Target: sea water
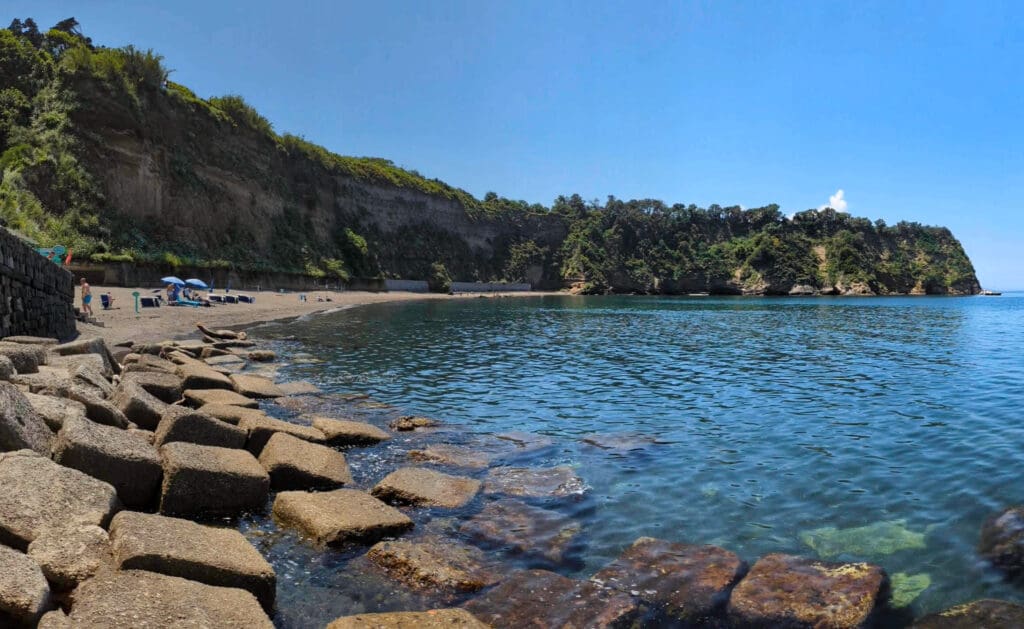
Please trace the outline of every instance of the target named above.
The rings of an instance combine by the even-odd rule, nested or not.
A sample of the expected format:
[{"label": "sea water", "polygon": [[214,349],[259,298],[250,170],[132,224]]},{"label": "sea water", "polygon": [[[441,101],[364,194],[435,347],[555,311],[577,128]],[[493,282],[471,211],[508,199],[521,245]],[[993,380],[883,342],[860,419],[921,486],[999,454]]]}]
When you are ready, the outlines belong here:
[{"label": "sea water", "polygon": [[[837,561],[869,561],[913,580],[910,609],[915,616],[984,596],[1024,602],[1024,590],[1006,582],[975,553],[980,527],[987,516],[1024,499],[1024,293],[997,297],[835,298],[589,297],[481,298],[372,305],[255,330],[285,357],[297,357],[279,375],[312,381],[326,391],[368,393],[375,402],[357,404],[371,421],[401,414],[426,415],[457,429],[436,438],[470,445],[513,430],[534,437],[542,447],[527,450],[511,463],[523,466],[571,465],[588,487],[584,497],[560,508],[583,525],[583,543],[575,559],[554,569],[583,579],[602,567],[639,536],[724,546],[751,563],[768,552],[783,552]],[[357,567],[364,549],[318,551],[263,517],[242,523],[280,573],[278,626],[325,622],[345,613],[422,608],[420,595]],[[366,488],[400,465],[415,443],[396,439],[394,443],[346,452],[357,482]],[[469,509],[441,516],[456,521],[472,516]],[[529,564],[510,556],[510,568]]]}]

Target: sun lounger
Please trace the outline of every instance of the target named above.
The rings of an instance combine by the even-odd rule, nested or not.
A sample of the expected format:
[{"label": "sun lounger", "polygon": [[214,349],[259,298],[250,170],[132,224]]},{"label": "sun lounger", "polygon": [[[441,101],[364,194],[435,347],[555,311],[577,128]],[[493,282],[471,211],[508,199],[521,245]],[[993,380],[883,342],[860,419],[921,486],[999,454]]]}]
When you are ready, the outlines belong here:
[{"label": "sun lounger", "polygon": [[255,302],[255,297],[250,296],[246,295],[238,295],[237,298],[239,303],[246,303],[251,304]]},{"label": "sun lounger", "polygon": [[230,295],[225,295],[223,298],[224,302],[234,304],[238,302],[238,300],[236,296]]},{"label": "sun lounger", "polygon": [[139,300],[140,307],[145,308],[156,307],[160,307],[160,302],[158,298],[150,296],[142,296]]},{"label": "sun lounger", "polygon": [[209,301],[214,302],[220,303],[224,303],[223,301],[223,297],[220,295],[209,294],[208,297]]}]

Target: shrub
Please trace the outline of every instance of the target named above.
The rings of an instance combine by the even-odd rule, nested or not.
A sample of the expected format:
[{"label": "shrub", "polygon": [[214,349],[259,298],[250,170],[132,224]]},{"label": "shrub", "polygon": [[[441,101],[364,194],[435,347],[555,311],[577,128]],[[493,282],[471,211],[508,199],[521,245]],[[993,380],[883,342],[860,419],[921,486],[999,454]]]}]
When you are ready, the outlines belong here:
[{"label": "shrub", "polygon": [[442,293],[450,293],[451,289],[452,279],[447,269],[443,263],[436,262],[431,265],[430,272],[428,279],[428,287],[431,292]]}]

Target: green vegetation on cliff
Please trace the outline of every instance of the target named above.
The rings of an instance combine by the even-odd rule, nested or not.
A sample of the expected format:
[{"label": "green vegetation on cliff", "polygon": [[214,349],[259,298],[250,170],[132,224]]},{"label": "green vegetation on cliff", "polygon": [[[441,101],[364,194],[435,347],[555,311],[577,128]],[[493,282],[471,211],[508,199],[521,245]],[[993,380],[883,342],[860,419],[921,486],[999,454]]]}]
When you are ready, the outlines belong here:
[{"label": "green vegetation on cliff", "polygon": [[[558,198],[550,208],[488,194],[483,199],[383,159],[339,156],[296,135],[276,132],[270,122],[236,94],[205,99],[172,81],[160,55],[130,47],[115,49],[94,46],[71,18],[44,32],[29,18],[0,32],[0,217],[8,227],[41,244],[62,244],[97,262],[141,262],[171,267],[189,265],[297,273],[343,281],[359,277],[402,277],[428,280],[439,286],[453,279],[529,281],[545,287],[573,283],[584,292],[710,292],[783,294],[788,292],[969,293],[979,290],[973,267],[949,230],[910,223],[889,226],[829,210],[810,210],[786,219],[775,205],[752,209],[669,205],[653,200],[586,202],[577,195]],[[132,166],[116,172],[119,160]]]}]

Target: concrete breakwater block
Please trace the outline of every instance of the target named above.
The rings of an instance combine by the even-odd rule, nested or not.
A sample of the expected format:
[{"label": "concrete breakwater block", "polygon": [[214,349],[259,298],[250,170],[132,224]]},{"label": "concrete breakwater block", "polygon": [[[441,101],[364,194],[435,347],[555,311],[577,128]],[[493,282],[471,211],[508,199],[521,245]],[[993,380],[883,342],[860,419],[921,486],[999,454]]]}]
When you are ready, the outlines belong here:
[{"label": "concrete breakwater block", "polygon": [[608,627],[627,626],[639,613],[638,601],[628,594],[611,589],[605,589],[591,582],[574,580],[545,570],[525,570],[515,572],[496,587],[465,604],[464,608],[481,621],[496,627]]},{"label": "concrete breakwater block", "polygon": [[427,468],[410,467],[396,470],[377,483],[371,493],[384,501],[421,506],[452,508],[456,508],[466,505],[477,494],[481,485],[480,481],[466,477],[453,476]]},{"label": "concrete breakwater block", "polygon": [[4,626],[35,623],[52,605],[50,587],[39,565],[30,556],[0,545],[0,626]]},{"label": "concrete breakwater block", "polygon": [[29,374],[38,372],[40,365],[46,364],[46,350],[43,346],[4,342],[0,341],[0,356],[8,357],[18,374]]},{"label": "concrete breakwater block", "polygon": [[864,563],[827,563],[801,557],[776,553],[767,555],[756,562],[748,574],[734,589],[729,602],[728,615],[733,622],[743,626],[793,626],[847,628],[851,629],[867,625],[878,603],[883,602],[888,585],[887,575],[880,567]]},{"label": "concrete breakwater block", "polygon": [[163,516],[124,511],[114,516],[110,526],[110,541],[115,565],[122,570],[144,570],[188,579],[211,585],[244,589],[252,593],[266,610],[273,609],[276,590],[276,576],[273,569],[256,549],[236,530],[202,525],[187,520]]},{"label": "concrete breakwater block", "polygon": [[400,612],[361,614],[339,618],[329,624],[326,629],[486,629],[490,626],[482,623],[465,610],[456,608],[452,609],[439,609],[416,612]]},{"label": "concrete breakwater block", "polygon": [[259,456],[259,462],[269,474],[272,488],[276,490],[329,489],[352,484],[352,478],[347,463],[343,454],[329,447],[309,442],[285,433],[279,432],[272,435]]},{"label": "concrete breakwater block", "polygon": [[450,592],[473,592],[497,583],[499,579],[498,573],[488,568],[485,554],[480,549],[437,537],[430,537],[410,541],[400,540],[379,542],[368,551],[367,558],[385,571],[393,578],[411,587],[430,591],[439,590]]},{"label": "concrete breakwater block", "polygon": [[71,590],[83,581],[91,577],[101,569],[112,565],[112,560],[108,532],[96,525],[70,525],[64,528],[47,530],[29,545],[27,554],[40,565],[47,580],[58,590]]},{"label": "concrete breakwater block", "polygon": [[173,442],[160,447],[164,473],[160,506],[160,512],[166,514],[192,516],[232,516],[247,511],[263,509],[269,490],[269,476],[255,458],[246,450],[206,446],[180,442]]},{"label": "concrete breakwater block", "polygon": [[281,523],[298,529],[318,543],[337,544],[352,542],[371,543],[385,537],[398,535],[414,527],[412,520],[396,509],[385,504],[365,492],[349,489],[339,489],[330,492],[312,493],[294,491],[278,493],[273,506],[273,515]]},{"label": "concrete breakwater block", "polygon": [[218,389],[233,390],[233,384],[227,376],[207,365],[197,362],[178,365],[176,373],[182,380],[182,386],[184,390],[195,389]]},{"label": "concrete breakwater block", "polygon": [[304,440],[316,443],[323,443],[325,439],[323,432],[311,426],[305,426],[264,416],[249,415],[241,418],[238,423],[238,427],[248,432],[248,439],[246,448],[255,455],[261,453],[266,444],[275,433],[282,432]]},{"label": "concrete breakwater block", "polygon": [[29,449],[48,457],[54,435],[44,420],[35,410],[23,393],[15,386],[6,382],[0,382],[0,450],[14,450]]},{"label": "concrete breakwater block", "polygon": [[76,591],[71,613],[66,617],[59,611],[45,615],[40,626],[55,627],[102,627],[106,629],[134,629],[140,626],[140,619],[144,619],[146,627],[228,627],[242,629],[273,629],[273,625],[254,596],[248,591],[236,588],[218,587],[176,577],[140,570],[106,571],[82,583]]},{"label": "concrete breakwater block", "polygon": [[197,408],[200,408],[207,404],[216,404],[231,405],[255,409],[259,406],[258,402],[255,400],[232,391],[219,389],[186,389],[183,393],[183,397],[187,405]]},{"label": "concrete breakwater block", "polygon": [[695,626],[723,613],[732,588],[747,571],[747,565],[736,554],[716,546],[679,544],[652,538],[639,538],[615,560],[590,578],[597,584],[629,593],[638,591],[641,601],[658,608],[675,622]]},{"label": "concrete breakwater block", "polygon": [[183,442],[227,448],[244,448],[249,433],[244,430],[215,418],[203,412],[179,406],[168,406],[155,431],[154,442],[158,447],[171,442]]},{"label": "concrete breakwater block", "polygon": [[0,542],[24,551],[32,541],[49,529],[59,528],[72,524],[105,526],[114,513],[121,509],[114,486],[79,471],[60,465],[29,450],[0,453]]},{"label": "concrete breakwater block", "polygon": [[201,412],[220,420],[237,426],[243,417],[267,418],[266,413],[261,410],[242,407],[224,404],[205,404],[200,408]]},{"label": "concrete breakwater block", "polygon": [[348,420],[339,420],[315,415],[312,419],[313,427],[323,432],[327,443],[336,446],[353,446],[372,445],[390,439],[390,435],[381,429],[368,423]]},{"label": "concrete breakwater block", "polygon": [[161,461],[157,449],[143,438],[121,429],[103,425],[84,419],[71,417],[66,420],[54,443],[53,458],[57,463],[78,470],[112,485],[125,505],[143,507],[154,503],[159,491],[162,475]]},{"label": "concrete breakwater block", "polygon": [[229,377],[233,383],[235,391],[242,395],[253,398],[272,398],[283,397],[284,393],[273,381],[268,378],[252,375],[234,374]]},{"label": "concrete breakwater block", "polygon": [[23,394],[36,412],[44,421],[51,431],[58,432],[68,417],[86,418],[86,410],[84,405],[73,400],[46,395],[24,392]]},{"label": "concrete breakwater block", "polygon": [[130,382],[142,388],[151,395],[170,405],[182,398],[182,379],[173,373],[161,371],[132,371],[125,374],[122,378],[122,383]]},{"label": "concrete breakwater block", "polygon": [[113,391],[109,398],[110,403],[120,410],[128,420],[145,429],[152,430],[159,424],[162,414],[167,410],[168,404],[152,395],[132,378],[126,378],[121,381]]}]

